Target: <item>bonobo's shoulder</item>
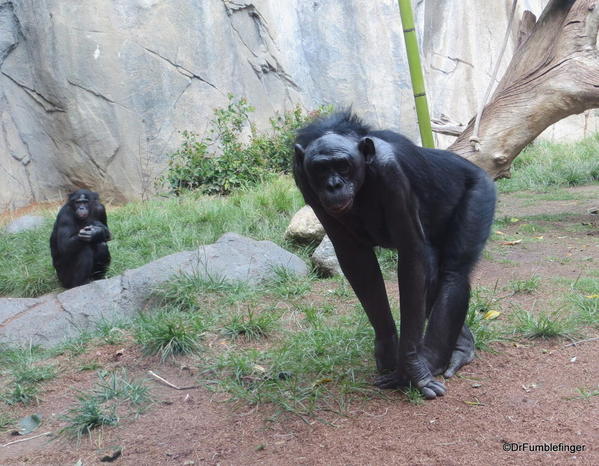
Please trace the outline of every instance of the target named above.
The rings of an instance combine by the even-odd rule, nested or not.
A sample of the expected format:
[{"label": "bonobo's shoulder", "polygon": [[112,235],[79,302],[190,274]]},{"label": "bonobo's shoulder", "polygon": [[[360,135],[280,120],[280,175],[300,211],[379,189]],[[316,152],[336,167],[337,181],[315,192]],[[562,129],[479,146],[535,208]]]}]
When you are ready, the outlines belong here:
[{"label": "bonobo's shoulder", "polygon": [[376,159],[386,165],[395,164],[399,163],[402,158],[420,157],[418,149],[408,138],[398,133],[388,130],[371,131],[367,136],[372,139],[375,145],[377,155]]}]

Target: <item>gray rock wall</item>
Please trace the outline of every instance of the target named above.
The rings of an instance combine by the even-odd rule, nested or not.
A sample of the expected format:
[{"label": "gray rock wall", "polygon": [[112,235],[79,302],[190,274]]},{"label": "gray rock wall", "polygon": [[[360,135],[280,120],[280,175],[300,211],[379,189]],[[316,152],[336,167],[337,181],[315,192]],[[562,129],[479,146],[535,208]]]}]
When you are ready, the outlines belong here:
[{"label": "gray rock wall", "polygon": [[[291,0],[118,0],[0,0],[0,211],[36,201],[60,199],[73,187],[87,187],[100,191],[104,200],[125,200],[147,195],[169,152],[178,145],[180,129],[204,131],[213,108],[225,104],[227,92],[246,96],[256,108],[255,118],[265,127],[273,112],[292,108],[298,103],[309,109],[324,104],[351,105],[372,123],[398,129],[414,139],[418,138],[403,40],[396,0],[331,0],[313,1]],[[510,0],[420,0],[415,4],[433,114],[464,122],[473,114],[503,37]],[[538,14],[547,0],[524,0],[519,3]]]}]

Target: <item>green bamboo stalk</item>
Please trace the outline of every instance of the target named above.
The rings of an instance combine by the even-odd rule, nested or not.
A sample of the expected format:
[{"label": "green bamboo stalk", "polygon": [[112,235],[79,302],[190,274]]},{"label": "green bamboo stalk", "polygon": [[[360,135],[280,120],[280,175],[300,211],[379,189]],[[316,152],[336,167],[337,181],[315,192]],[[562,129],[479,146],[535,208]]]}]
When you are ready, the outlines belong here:
[{"label": "green bamboo stalk", "polygon": [[425,90],[424,79],[419,53],[412,8],[411,0],[398,0],[404,35],[410,73],[418,121],[422,144],[425,147],[434,148],[434,142],[429,112]]}]

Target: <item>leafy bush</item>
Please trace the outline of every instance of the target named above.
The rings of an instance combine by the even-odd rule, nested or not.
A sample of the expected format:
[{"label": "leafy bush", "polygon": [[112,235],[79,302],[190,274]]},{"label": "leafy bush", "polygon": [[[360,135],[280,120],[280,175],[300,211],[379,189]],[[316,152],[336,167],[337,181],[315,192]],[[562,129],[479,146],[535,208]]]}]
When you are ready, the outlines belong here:
[{"label": "leafy bush", "polygon": [[[202,137],[191,131],[182,131],[183,143],[177,151],[170,155],[167,174],[161,179],[178,195],[187,190],[199,190],[206,194],[228,194],[235,190],[252,185],[264,179],[265,175],[272,172],[289,173],[291,166],[293,142],[295,131],[309,120],[320,114],[324,109],[306,115],[298,106],[292,111],[270,118],[271,130],[268,134],[259,134],[255,126],[249,122],[249,114],[254,111],[245,98],[237,99],[230,93],[227,108],[219,108],[215,110],[206,135]],[[248,142],[243,142],[243,130],[249,125],[251,135]]]}]

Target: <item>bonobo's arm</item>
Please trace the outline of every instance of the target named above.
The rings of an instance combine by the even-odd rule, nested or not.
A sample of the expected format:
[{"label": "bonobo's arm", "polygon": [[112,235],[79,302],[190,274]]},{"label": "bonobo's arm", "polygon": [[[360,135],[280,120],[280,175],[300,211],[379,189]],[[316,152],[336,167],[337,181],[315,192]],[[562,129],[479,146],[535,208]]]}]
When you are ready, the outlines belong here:
[{"label": "bonobo's arm", "polygon": [[59,255],[61,256],[72,257],[83,247],[83,243],[79,240],[79,228],[72,212],[65,209],[59,213],[56,234],[56,243]]},{"label": "bonobo's arm", "polygon": [[397,332],[394,320],[391,313],[383,278],[377,259],[372,247],[365,244],[357,238],[332,217],[319,207],[314,207],[315,212],[332,242],[343,273],[348,280],[365,311],[375,332],[375,357],[378,370],[383,373],[396,369],[398,351]]},{"label": "bonobo's arm", "polygon": [[98,221],[94,221],[89,225],[88,225],[79,231],[78,236],[80,240],[93,244],[97,243],[106,242],[111,239],[111,235],[109,230],[105,225]]},{"label": "bonobo's arm", "polygon": [[417,200],[404,173],[400,169],[392,175],[395,181],[393,192],[389,193],[390,205],[387,218],[388,226],[395,236],[395,241],[398,245],[399,259],[398,279],[400,290],[400,326],[399,365],[395,373],[378,379],[377,384],[382,388],[391,388],[405,384],[406,378],[421,391],[424,396],[429,399],[444,395],[446,391],[444,385],[434,379],[426,362],[421,353],[421,348],[426,315],[427,258],[429,254],[427,240],[420,221]]}]

